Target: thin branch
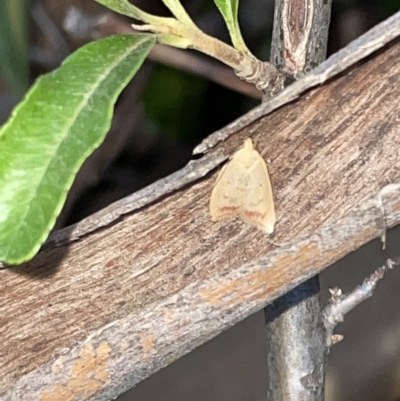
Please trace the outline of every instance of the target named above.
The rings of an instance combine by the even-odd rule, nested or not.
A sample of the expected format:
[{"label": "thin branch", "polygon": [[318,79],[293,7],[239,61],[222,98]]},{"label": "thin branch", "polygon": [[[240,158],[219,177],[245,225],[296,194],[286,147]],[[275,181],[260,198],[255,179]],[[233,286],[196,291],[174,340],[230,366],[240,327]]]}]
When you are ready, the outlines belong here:
[{"label": "thin branch", "polygon": [[[216,61],[203,56],[195,52],[190,52],[169,46],[160,44],[156,44],[148,55],[148,59],[204,78],[235,91],[254,98],[261,99],[263,93],[256,89],[254,85],[240,79],[235,74],[232,69]],[[132,25],[115,13],[107,12],[94,17],[85,14],[82,10],[75,6],[71,6],[66,15],[63,22],[63,27],[70,36],[76,39],[83,40],[92,40],[95,38],[108,36],[117,33],[125,34],[133,32]]]},{"label": "thin branch", "polygon": [[324,323],[327,335],[326,342],[327,346],[329,347],[341,340],[344,337],[332,334],[338,323],[344,322],[344,316],[365,300],[373,296],[375,290],[379,282],[389,270],[391,270],[400,265],[400,257],[392,259],[388,259],[383,266],[379,267],[376,271],[363,281],[363,283],[353,289],[350,293],[343,295],[341,289],[336,288],[331,289],[331,298],[328,304],[323,311]]},{"label": "thin branch", "polygon": [[220,61],[234,70],[237,76],[253,84],[260,90],[264,91],[265,94],[272,94],[277,93],[282,90],[286,74],[281,72],[269,62],[264,62],[237,49],[213,37],[206,34],[199,29],[190,28],[179,24],[173,25],[132,24],[133,29],[143,32],[150,32],[156,34],[158,42],[164,44],[177,47],[194,49],[202,53],[210,56]]},{"label": "thin branch", "polygon": [[197,75],[230,89],[240,93],[261,100],[262,94],[255,86],[248,82],[238,78],[231,69],[215,61],[194,53],[164,45],[156,44],[150,52],[149,59],[168,66]]}]

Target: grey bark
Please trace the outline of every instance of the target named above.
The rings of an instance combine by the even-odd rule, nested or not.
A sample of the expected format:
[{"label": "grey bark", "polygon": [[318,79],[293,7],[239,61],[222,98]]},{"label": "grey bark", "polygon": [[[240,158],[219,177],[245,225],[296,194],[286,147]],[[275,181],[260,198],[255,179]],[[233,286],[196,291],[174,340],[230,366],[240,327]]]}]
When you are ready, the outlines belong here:
[{"label": "grey bark", "polygon": [[320,64],[326,57],[331,10],[331,0],[276,0],[275,5],[273,35],[271,47],[271,51],[270,62],[283,71],[296,78],[310,72]]},{"label": "grey bark", "polygon": [[319,280],[317,275],[301,284],[269,305],[264,309],[267,326],[267,340],[269,351],[267,358],[269,379],[267,400],[323,400],[324,394],[324,381],[325,341],[324,328],[321,317],[321,310],[319,300]]},{"label": "grey bark", "polygon": [[[268,357],[268,401],[324,401],[324,392],[325,363],[327,351],[321,306],[319,300],[319,277],[315,276],[277,300],[265,310]],[[325,60],[326,56],[331,9],[331,2],[322,0],[276,0],[270,61],[295,79],[306,74]]]}]

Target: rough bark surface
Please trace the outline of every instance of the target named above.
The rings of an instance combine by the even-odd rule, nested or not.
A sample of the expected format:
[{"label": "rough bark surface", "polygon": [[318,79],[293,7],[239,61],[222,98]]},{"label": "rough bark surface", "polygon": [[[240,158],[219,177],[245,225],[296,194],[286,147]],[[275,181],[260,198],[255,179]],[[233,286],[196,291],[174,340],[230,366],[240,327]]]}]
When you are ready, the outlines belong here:
[{"label": "rough bark surface", "polygon": [[394,41],[364,63],[349,69],[325,85],[309,91],[294,102],[243,127],[225,142],[225,154],[233,154],[245,137],[252,136],[261,154],[268,160],[278,219],[275,234],[271,237],[238,221],[212,223],[208,214],[208,201],[217,171],[147,206],[83,236],[79,240],[52,248],[51,244],[27,265],[1,271],[0,290],[0,400],[109,400],[267,304],[374,237],[380,236],[384,227],[383,210],[389,227],[400,223],[400,185],[392,184],[400,181],[400,63],[400,42]]},{"label": "rough bark surface", "polygon": [[[313,0],[279,0],[275,1],[274,23],[273,38],[271,46],[271,53],[270,62],[281,70],[295,76],[299,73],[303,75],[308,73],[320,64],[326,57],[328,32],[330,23],[331,7],[331,1]],[[280,21],[279,25],[276,21]]]}]

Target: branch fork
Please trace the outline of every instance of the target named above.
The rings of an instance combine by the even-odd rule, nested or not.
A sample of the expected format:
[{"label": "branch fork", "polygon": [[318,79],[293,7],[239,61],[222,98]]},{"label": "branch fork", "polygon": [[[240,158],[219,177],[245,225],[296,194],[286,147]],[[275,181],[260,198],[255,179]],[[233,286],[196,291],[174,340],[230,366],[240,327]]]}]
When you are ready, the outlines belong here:
[{"label": "branch fork", "polygon": [[336,287],[330,290],[332,296],[328,304],[323,311],[323,318],[327,336],[327,346],[329,347],[341,341],[344,337],[339,334],[333,334],[333,331],[337,324],[344,321],[344,316],[362,302],[372,296],[379,282],[389,270],[391,270],[400,265],[400,257],[387,260],[384,265],[375,270],[375,272],[365,279],[362,284],[353,289],[350,293],[343,295],[341,288]]}]

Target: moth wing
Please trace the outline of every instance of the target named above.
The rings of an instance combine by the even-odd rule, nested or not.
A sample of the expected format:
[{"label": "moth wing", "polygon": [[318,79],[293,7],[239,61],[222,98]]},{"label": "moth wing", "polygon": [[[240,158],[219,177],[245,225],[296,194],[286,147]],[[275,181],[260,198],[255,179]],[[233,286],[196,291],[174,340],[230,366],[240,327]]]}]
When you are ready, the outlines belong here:
[{"label": "moth wing", "polygon": [[223,168],[219,174],[213,189],[210,200],[210,212],[212,220],[215,221],[238,215],[242,207],[245,194],[245,189],[237,187],[237,177],[240,177],[243,173],[243,167],[234,156]]},{"label": "moth wing", "polygon": [[252,165],[247,170],[248,178],[246,181],[247,185],[243,201],[242,208],[239,213],[242,220],[248,224],[255,226],[269,234],[273,232],[276,219],[275,214],[272,189],[266,164],[264,160],[257,151],[257,157]]}]

